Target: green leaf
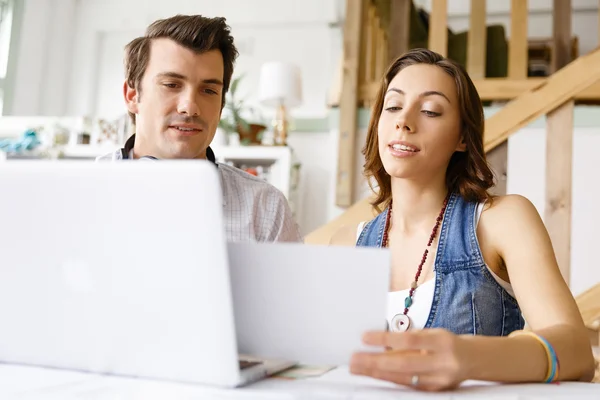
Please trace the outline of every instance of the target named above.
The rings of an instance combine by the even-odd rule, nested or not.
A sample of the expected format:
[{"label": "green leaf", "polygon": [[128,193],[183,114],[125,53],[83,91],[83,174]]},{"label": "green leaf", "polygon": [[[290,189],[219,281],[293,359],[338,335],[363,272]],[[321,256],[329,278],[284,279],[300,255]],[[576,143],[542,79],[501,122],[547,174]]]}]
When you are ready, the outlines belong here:
[{"label": "green leaf", "polygon": [[241,117],[239,117],[238,121],[238,125],[245,131],[249,131],[250,127],[248,122],[244,119]]},{"label": "green leaf", "polygon": [[218,126],[228,133],[233,133],[237,131],[237,128],[232,124],[226,120],[220,120]]},{"label": "green leaf", "polygon": [[239,82],[242,80],[245,74],[242,74],[232,80],[230,87],[230,92],[232,95],[232,96],[236,93]]}]

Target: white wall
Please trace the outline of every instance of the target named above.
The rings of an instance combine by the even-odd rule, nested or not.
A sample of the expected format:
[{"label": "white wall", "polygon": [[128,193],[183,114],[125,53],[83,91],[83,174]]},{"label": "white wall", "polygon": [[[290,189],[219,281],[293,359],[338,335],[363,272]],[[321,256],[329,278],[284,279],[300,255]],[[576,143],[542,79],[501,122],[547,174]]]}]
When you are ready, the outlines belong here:
[{"label": "white wall", "polygon": [[25,4],[21,29],[18,40],[19,46],[16,53],[17,59],[13,101],[10,105],[11,115],[64,115],[67,99],[65,89],[70,70],[71,48],[71,40],[73,36],[73,21],[74,13],[78,0],[23,0]]},{"label": "white wall", "polygon": [[[303,76],[304,103],[293,112],[296,117],[326,117],[326,95],[340,50],[336,37],[339,33],[328,25],[336,18],[335,0],[306,0],[302,2],[292,2],[272,0],[171,0],[167,2],[156,0],[23,0],[26,2],[18,55],[18,72],[15,90],[17,94],[12,109],[12,115],[91,115],[114,117],[125,111],[121,93],[123,78],[123,48],[126,43],[143,32],[147,25],[156,19],[179,14],[199,14],[227,17],[240,52],[234,75],[246,73],[246,77],[239,90],[251,101],[255,98],[260,65],[267,61],[278,60],[296,63],[301,69]],[[272,114],[271,110],[265,109],[265,114]]]}]

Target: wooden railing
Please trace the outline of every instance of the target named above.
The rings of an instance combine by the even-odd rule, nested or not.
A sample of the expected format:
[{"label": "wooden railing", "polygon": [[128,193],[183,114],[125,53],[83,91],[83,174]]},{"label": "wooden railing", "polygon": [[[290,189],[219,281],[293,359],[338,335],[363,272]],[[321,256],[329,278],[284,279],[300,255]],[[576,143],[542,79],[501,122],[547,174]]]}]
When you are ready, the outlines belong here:
[{"label": "wooden railing", "polygon": [[[511,27],[508,33],[508,68],[507,77],[485,77],[487,52],[486,0],[471,0],[470,21],[465,67],[473,80],[483,101],[504,101],[511,100],[528,91],[543,85],[547,78],[528,76],[528,57],[529,45],[543,40],[529,40],[527,35],[528,25],[528,0],[511,0]],[[355,31],[358,35],[358,85],[357,105],[369,107],[378,89],[380,80],[389,61],[410,48],[409,35],[411,0],[347,0],[347,7],[353,7],[350,13],[361,11],[355,16],[360,25]],[[550,38],[546,41],[552,49],[551,73],[561,68],[561,59],[571,61],[578,56],[577,38],[571,37],[570,22],[566,28],[564,22],[571,16],[570,0],[554,0],[556,33],[565,39]],[[448,0],[431,0],[432,8],[430,15],[428,48],[447,57],[448,53],[447,9]],[[575,95],[574,100],[600,100],[600,81]],[[387,24],[382,23],[382,3],[390,3],[384,12],[390,13]]]},{"label": "wooden railing", "polygon": [[[511,0],[511,26],[508,45],[508,70],[506,78],[486,78],[486,0],[471,0],[471,8],[466,67],[477,88],[482,99],[508,101],[500,110],[487,120],[484,136],[485,150],[497,177],[496,194],[505,194],[506,188],[507,139],[512,134],[538,118],[545,116],[547,125],[547,159],[553,162],[546,162],[546,196],[544,221],[550,234],[561,270],[568,283],[570,278],[570,262],[573,120],[574,102],[581,99],[600,101],[600,49],[573,60],[573,38],[571,34],[571,0],[553,0],[552,75],[542,78],[528,76],[528,39],[527,35],[528,7],[527,0]],[[344,28],[344,57],[339,101],[340,117],[336,203],[340,207],[350,207],[345,215],[307,236],[307,242],[322,242],[339,225],[372,218],[372,211],[366,199],[354,205],[355,160],[357,149],[357,108],[371,105],[381,78],[389,61],[409,49],[409,31],[411,0],[346,0],[346,18]],[[447,0],[433,0],[429,23],[428,48],[444,55],[448,53],[447,20]],[[389,22],[387,28],[383,25],[385,5],[389,11]]]}]

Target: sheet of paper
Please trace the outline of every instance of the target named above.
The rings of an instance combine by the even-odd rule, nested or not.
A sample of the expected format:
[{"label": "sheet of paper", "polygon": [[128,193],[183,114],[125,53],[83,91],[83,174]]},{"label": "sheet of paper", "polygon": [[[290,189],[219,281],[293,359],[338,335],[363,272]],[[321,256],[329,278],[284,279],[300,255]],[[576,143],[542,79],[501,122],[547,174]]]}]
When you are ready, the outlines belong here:
[{"label": "sheet of paper", "polygon": [[381,351],[364,345],[362,339],[364,332],[372,330],[383,330],[385,326],[387,295],[389,287],[389,252],[373,248],[310,246],[291,243],[228,243],[228,250],[238,346],[240,352],[268,358],[291,360],[302,364],[321,365],[343,365],[349,362],[353,353],[360,350]]}]

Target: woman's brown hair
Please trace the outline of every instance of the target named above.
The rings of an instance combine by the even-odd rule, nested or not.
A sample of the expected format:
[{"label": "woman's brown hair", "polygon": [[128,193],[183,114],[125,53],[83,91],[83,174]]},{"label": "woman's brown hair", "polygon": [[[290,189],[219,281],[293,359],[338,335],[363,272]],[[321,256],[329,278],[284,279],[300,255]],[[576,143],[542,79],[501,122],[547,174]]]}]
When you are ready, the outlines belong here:
[{"label": "woman's brown hair", "polygon": [[[459,103],[461,123],[461,131],[466,147],[466,152],[455,152],[450,159],[446,174],[446,184],[449,191],[457,191],[467,201],[482,201],[492,198],[488,191],[494,184],[494,175],[487,163],[483,146],[484,119],[483,108],[475,86],[465,70],[461,65],[430,50],[421,48],[411,50],[396,59],[389,67],[382,80],[375,100],[367,134],[366,142],[361,154],[365,155],[364,173],[377,196],[372,204],[379,212],[382,206],[387,207],[392,197],[391,186],[391,178],[384,168],[379,154],[378,131],[379,121],[382,111],[385,94],[392,79],[405,67],[418,64],[426,64],[438,66],[454,79],[456,86]],[[371,178],[377,182],[377,191]]]}]

